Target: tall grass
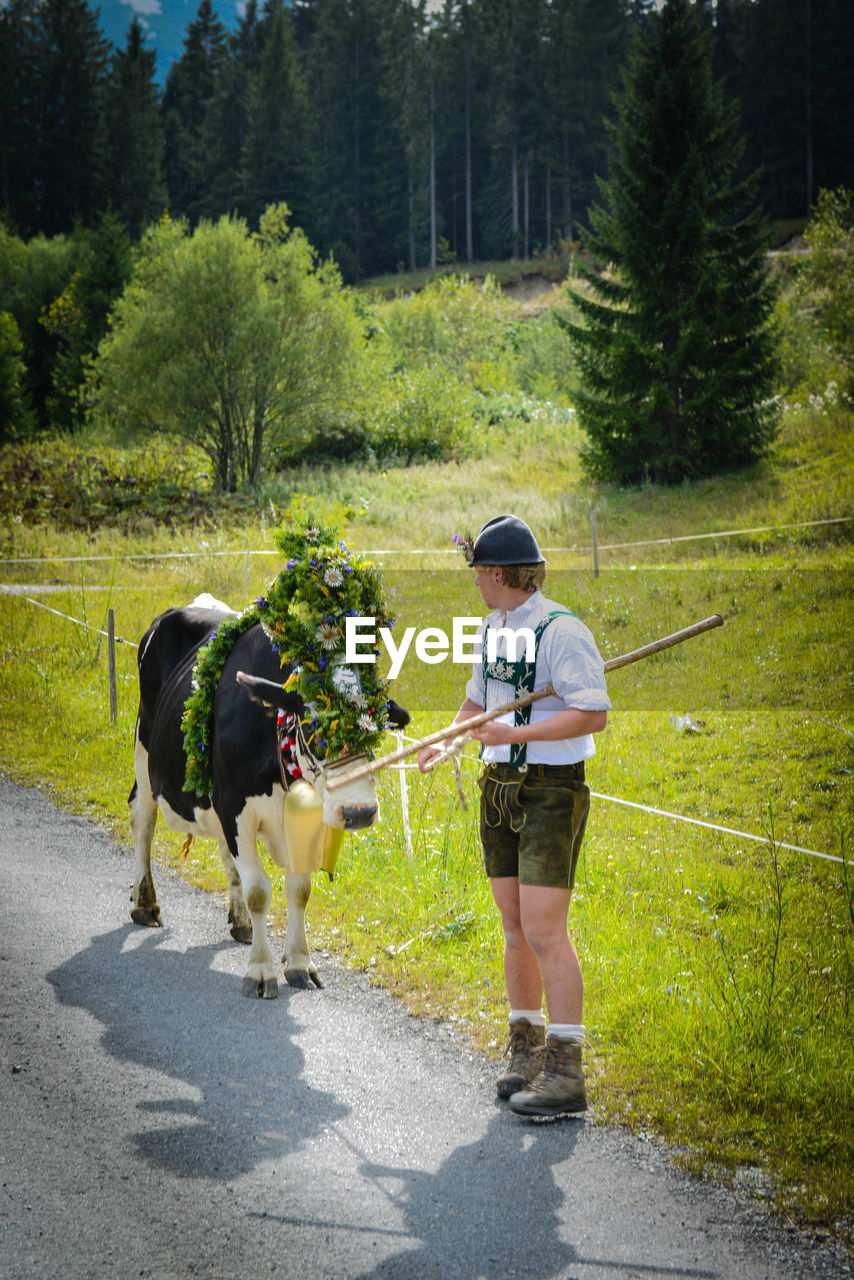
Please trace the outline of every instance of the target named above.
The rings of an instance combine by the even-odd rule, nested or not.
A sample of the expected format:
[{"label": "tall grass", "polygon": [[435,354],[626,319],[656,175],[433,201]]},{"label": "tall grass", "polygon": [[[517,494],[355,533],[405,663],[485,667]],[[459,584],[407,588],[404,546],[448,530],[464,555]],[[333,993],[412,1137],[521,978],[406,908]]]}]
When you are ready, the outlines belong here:
[{"label": "tall grass", "polygon": [[[588,774],[595,792],[763,837],[756,841],[597,799],[583,855],[569,923],[585,969],[591,1091],[598,1118],[664,1136],[687,1166],[729,1177],[744,1164],[762,1169],[766,1193],[782,1208],[850,1235],[854,1186],[852,1003],[854,995],[854,913],[850,867],[782,847],[786,844],[848,858],[852,828],[852,524],[781,530],[783,524],[852,514],[851,413],[836,404],[826,415],[807,408],[788,416],[776,454],[750,473],[671,489],[587,491],[579,479],[575,427],[563,419],[501,428],[501,446],[466,466],[432,463],[406,470],[307,468],[266,494],[264,506],[197,533],[188,528],[86,534],[24,524],[6,526],[5,556],[54,556],[53,562],[3,565],[4,581],[32,585],[35,598],[98,629],[113,606],[120,635],[136,640],[156,612],[205,588],[238,606],[254,597],[278,566],[267,535],[297,490],[311,493],[344,519],[349,540],[361,549],[447,547],[451,533],[505,508],[528,516],[544,543],[580,549],[552,556],[548,590],[586,619],[608,658],[715,611],[726,615],[725,628],[610,677],[613,710]],[[463,763],[464,810],[448,771],[428,779],[408,770],[412,854],[406,854],[397,774],[380,778],[383,823],[346,843],[333,884],[317,876],[310,912],[314,946],[364,967],[420,1014],[452,1021],[489,1054],[502,1051],[506,1025],[500,930],[480,864],[473,761]],[[13,596],[0,598],[0,761],[6,770],[109,826],[125,841],[136,696],[135,652],[119,646],[119,723],[109,724],[104,637]],[[399,625],[445,625],[454,613],[480,612],[470,575],[448,557],[380,556]],[[465,671],[449,662],[429,671],[406,665],[394,694],[412,711],[415,733],[449,722],[462,696]],[[603,545],[771,525],[776,531],[692,542],[657,543],[603,552],[598,580],[589,571],[589,503],[596,502]],[[215,851],[198,841],[183,873],[209,888],[222,883]],[[178,840],[160,826],[156,856],[178,866]],[[700,734],[677,733],[669,717],[686,713],[705,724]],[[124,555],[186,552],[195,558],[127,561]],[[278,875],[274,908],[281,924],[286,910]]]}]

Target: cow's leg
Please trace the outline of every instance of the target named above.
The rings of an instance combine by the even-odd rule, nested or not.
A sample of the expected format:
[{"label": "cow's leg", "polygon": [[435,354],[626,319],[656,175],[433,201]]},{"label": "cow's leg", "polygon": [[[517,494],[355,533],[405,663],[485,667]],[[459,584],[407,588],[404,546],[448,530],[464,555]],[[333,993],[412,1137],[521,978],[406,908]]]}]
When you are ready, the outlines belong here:
[{"label": "cow's leg", "polygon": [[134,840],[136,860],[133,886],[131,890],[131,919],[138,924],[148,926],[162,926],[162,919],[151,870],[151,849],[157,814],[157,803],[152,793],[148,774],[147,753],[137,739],[134,750],[135,782],[129,797],[130,823]]},{"label": "cow's leg", "polygon": [[246,803],[236,817],[220,816],[228,847],[238,871],[245,905],[251,919],[252,937],[247,969],[243,981],[243,995],[271,999],[278,995],[278,986],[274,962],[267,935],[267,916],[272,898],[271,884],[261,862],[257,849],[257,818]]},{"label": "cow's leg", "polygon": [[239,872],[225,840],[221,839],[218,843],[219,851],[227,879],[229,891],[229,906],[228,921],[232,938],[241,943],[248,944],[252,941],[253,923],[245,902]]},{"label": "cow's leg", "polygon": [[311,874],[298,874],[288,871],[285,878],[285,890],[288,910],[285,949],[282,957],[286,981],[293,987],[307,989],[312,981],[317,987],[322,988],[323,984],[316,968],[311,959],[305,930],[305,913],[311,890]]}]

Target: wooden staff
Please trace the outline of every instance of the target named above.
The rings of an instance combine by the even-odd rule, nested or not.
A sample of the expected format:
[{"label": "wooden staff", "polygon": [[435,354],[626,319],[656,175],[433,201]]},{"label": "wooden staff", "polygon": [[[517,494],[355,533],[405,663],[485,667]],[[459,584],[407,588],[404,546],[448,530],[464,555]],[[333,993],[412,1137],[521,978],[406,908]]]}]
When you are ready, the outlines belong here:
[{"label": "wooden staff", "polygon": [[[553,686],[549,685],[543,689],[506,703],[490,711],[485,711],[427,736],[377,760],[365,764],[339,778],[326,782],[329,791],[391,766],[407,756],[449,738],[456,738],[485,723],[500,716],[555,694]],[[603,667],[606,673],[626,666],[722,625],[725,621],[719,613],[619,657],[606,661]],[[438,757],[434,763],[440,763]]]}]

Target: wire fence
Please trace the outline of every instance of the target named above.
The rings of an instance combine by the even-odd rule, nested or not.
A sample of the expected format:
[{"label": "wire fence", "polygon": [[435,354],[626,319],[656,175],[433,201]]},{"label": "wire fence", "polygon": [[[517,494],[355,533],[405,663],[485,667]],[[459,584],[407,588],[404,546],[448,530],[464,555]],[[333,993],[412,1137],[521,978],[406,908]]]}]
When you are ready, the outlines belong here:
[{"label": "wire fence", "polygon": [[[597,799],[675,821],[703,828],[727,835],[765,844],[773,843],[775,847],[799,853],[822,860],[844,865],[845,858],[777,840],[764,835],[758,835],[618,797],[591,791],[591,795]],[[108,612],[108,629],[104,630],[46,605],[31,597],[15,593],[15,597],[46,611],[73,624],[107,638],[109,643],[110,689],[111,721],[116,721],[115,655],[113,645],[122,643],[138,651],[138,644],[115,634],[112,608]],[[409,818],[408,787],[406,781],[406,769],[418,766],[401,764],[391,767],[400,773],[402,815],[407,853],[411,854],[412,840]],[[477,757],[462,754],[458,757],[468,763],[478,763]],[[398,742],[414,743],[419,740],[398,735]],[[838,726],[831,726],[846,733],[850,731]]]},{"label": "wire fence", "polygon": [[[814,520],[662,537],[644,540],[601,544],[595,539],[589,543],[560,546],[546,546],[541,549],[547,554],[591,553],[680,544],[695,541],[722,539],[842,524],[854,521],[854,514]],[[209,550],[111,555],[30,557],[0,558],[0,565],[22,565],[115,562],[145,562],[207,558],[272,557],[280,554],[277,549],[243,549],[233,550]],[[446,555],[460,559],[456,548],[395,548],[366,549],[358,554],[377,557],[390,555],[418,557]]]}]

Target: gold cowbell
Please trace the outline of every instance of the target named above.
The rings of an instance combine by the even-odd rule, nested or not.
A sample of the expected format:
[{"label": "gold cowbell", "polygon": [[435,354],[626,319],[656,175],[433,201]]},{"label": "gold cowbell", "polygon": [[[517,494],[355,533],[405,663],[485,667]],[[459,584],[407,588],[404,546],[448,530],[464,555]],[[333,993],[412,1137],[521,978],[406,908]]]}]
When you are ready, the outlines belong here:
[{"label": "gold cowbell", "polygon": [[323,821],[321,800],[311,785],[303,779],[296,779],[290,786],[284,801],[284,827],[291,870],[300,875],[322,869],[332,877],[344,835],[344,830],[331,827]]}]

